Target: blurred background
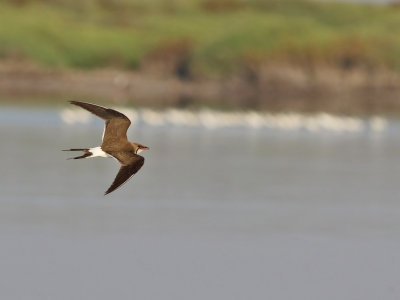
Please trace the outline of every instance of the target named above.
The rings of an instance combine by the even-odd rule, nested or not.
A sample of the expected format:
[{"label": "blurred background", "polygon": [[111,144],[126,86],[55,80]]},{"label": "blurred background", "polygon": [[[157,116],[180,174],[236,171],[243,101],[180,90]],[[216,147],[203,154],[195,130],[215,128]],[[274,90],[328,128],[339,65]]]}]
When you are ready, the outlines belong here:
[{"label": "blurred background", "polygon": [[[7,299],[295,299],[399,299],[400,254],[400,211],[398,182],[400,147],[400,1],[216,0],[0,0],[0,193],[0,299]],[[70,155],[61,149],[99,146],[104,123],[82,109],[69,105],[68,100],[88,101],[121,110],[133,121],[127,137],[151,148],[143,154],[146,160],[143,168],[122,188],[104,198],[103,193],[112,182],[119,167],[113,159],[66,160]]]}]

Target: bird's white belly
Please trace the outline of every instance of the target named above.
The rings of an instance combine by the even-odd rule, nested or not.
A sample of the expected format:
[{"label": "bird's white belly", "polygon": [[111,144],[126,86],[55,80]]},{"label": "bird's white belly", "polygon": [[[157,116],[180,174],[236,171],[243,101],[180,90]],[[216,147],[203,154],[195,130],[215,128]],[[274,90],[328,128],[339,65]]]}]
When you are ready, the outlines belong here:
[{"label": "bird's white belly", "polygon": [[92,148],[89,149],[89,150],[92,154],[93,155],[89,157],[111,157],[111,156],[102,150],[100,146]]}]

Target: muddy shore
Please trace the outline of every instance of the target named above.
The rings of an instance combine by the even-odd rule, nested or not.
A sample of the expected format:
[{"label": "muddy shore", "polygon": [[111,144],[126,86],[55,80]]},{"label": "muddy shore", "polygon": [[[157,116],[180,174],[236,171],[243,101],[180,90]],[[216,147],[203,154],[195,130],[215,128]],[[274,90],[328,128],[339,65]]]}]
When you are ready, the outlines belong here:
[{"label": "muddy shore", "polygon": [[174,76],[143,71],[131,71],[110,69],[92,70],[54,70],[27,64],[4,63],[0,65],[0,99],[11,101],[46,98],[56,102],[74,98],[128,104],[158,108],[172,107],[187,108],[209,107],[223,109],[249,109],[275,111],[316,112],[321,111],[340,114],[400,114],[400,76],[396,73],[378,69],[371,70],[364,68],[340,69],[324,66],[316,68],[292,66],[280,64],[269,64],[246,70],[235,76],[223,79],[209,79],[201,78],[181,79]]}]

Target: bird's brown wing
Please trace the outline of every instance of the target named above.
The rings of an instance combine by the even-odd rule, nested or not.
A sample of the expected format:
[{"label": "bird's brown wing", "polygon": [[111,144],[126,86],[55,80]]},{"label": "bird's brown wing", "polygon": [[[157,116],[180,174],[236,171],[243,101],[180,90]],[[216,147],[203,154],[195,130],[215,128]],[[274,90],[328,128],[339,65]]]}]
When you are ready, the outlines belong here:
[{"label": "bird's brown wing", "polygon": [[70,103],[76,105],[85,109],[99,117],[105,120],[105,125],[102,142],[102,147],[107,149],[111,146],[122,141],[120,140],[127,141],[127,137],[126,133],[131,123],[129,119],[123,114],[115,110],[97,105],[89,103],[76,101],[70,101]]},{"label": "bird's brown wing", "polygon": [[105,126],[102,141],[101,148],[105,151],[116,149],[117,151],[121,144],[125,144],[128,143],[127,135],[127,131],[131,123],[128,119],[127,121],[124,119],[116,118],[114,119],[108,120],[105,122]]},{"label": "bird's brown wing", "polygon": [[113,109],[104,107],[99,105],[89,103],[77,101],[70,101],[70,103],[81,107],[89,111],[93,114],[101,118],[105,121],[104,128],[103,136],[101,145],[102,149],[112,149],[114,145],[124,142],[128,141],[126,134],[131,123],[127,116],[120,112]]},{"label": "bird's brown wing", "polygon": [[72,104],[76,105],[85,109],[99,117],[103,119],[104,120],[109,120],[115,118],[120,118],[125,119],[128,121],[130,120],[123,114],[115,110],[97,105],[89,103],[77,101],[68,101]]},{"label": "bird's brown wing", "polygon": [[121,167],[112,184],[105,193],[106,195],[112,192],[118,188],[131,178],[135,174],[140,170],[144,163],[144,158],[138,155],[131,152],[110,152],[109,154],[115,158],[121,163]]}]

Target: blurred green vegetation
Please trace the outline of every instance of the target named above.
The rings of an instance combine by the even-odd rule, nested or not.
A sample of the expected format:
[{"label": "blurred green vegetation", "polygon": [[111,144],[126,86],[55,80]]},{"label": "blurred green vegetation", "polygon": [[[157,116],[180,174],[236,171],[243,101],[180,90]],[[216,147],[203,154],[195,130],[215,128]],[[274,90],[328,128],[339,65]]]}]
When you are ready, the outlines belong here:
[{"label": "blurred green vegetation", "polygon": [[196,75],[217,76],[235,73],[246,67],[272,61],[311,66],[325,64],[346,68],[356,66],[384,67],[400,72],[400,7],[393,5],[380,6],[353,4],[318,2],[302,0],[112,0],[47,0],[0,0],[0,59],[27,59],[52,67],[88,68],[111,67],[134,69],[145,68],[155,62],[173,64],[168,70]]}]

